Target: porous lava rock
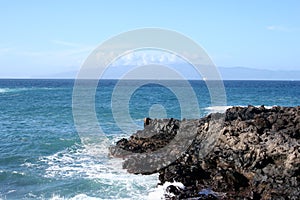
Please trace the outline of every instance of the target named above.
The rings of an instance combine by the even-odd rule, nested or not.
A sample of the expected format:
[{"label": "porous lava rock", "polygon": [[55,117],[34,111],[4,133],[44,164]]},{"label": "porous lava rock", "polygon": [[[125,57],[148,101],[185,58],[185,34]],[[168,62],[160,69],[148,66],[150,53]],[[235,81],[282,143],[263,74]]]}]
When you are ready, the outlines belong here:
[{"label": "porous lava rock", "polygon": [[[149,174],[149,171],[144,173],[136,168],[142,167],[137,160],[145,153],[151,154],[171,143],[179,132],[181,126],[188,122],[196,128],[196,132],[184,152],[178,152],[178,156],[170,163],[165,163],[150,173],[158,173],[161,184],[174,181],[184,183],[185,189],[171,187],[167,190],[174,194],[165,197],[168,199],[300,199],[300,107],[283,107],[277,106],[270,108],[249,106],[247,107],[234,107],[227,109],[224,114],[211,114],[201,119],[185,120],[168,119],[150,120],[143,130],[139,131],[128,139],[122,139],[110,149],[111,155],[125,158],[123,167],[132,173]],[[160,156],[156,159],[152,159],[147,165],[160,161]],[[135,153],[136,162],[132,162],[132,153]],[[170,149],[177,149],[174,144]]]}]

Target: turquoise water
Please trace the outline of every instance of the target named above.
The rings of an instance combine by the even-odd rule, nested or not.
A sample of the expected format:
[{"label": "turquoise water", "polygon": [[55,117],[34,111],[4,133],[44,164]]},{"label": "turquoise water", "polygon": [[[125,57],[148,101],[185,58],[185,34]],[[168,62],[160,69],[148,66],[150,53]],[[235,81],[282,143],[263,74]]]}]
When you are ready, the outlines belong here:
[{"label": "turquoise water", "polygon": [[[0,84],[0,199],[89,199],[93,198],[102,199],[147,199],[148,193],[154,191],[158,178],[157,174],[149,176],[133,175],[127,173],[121,169],[121,160],[109,158],[98,146],[87,148],[82,143],[74,124],[72,110],[72,96],[74,80],[33,80],[1,79]],[[288,106],[295,106],[300,105],[300,81],[224,81],[227,98],[227,106],[238,105],[260,105],[271,106],[275,105]],[[167,117],[181,118],[180,102],[170,89],[156,84],[147,84],[137,89],[132,95],[129,102],[129,112],[134,122],[138,127],[142,128],[143,118],[148,116],[153,104],[161,105],[165,110],[163,114]],[[95,109],[100,126],[112,144],[119,139],[129,135],[120,130],[114,119],[111,108],[111,97],[117,80],[102,80],[97,88]],[[210,112],[224,110],[224,107],[212,107],[208,90],[204,81],[192,81],[190,82],[196,93],[202,117]],[[179,81],[173,81],[174,86],[184,90]]]}]

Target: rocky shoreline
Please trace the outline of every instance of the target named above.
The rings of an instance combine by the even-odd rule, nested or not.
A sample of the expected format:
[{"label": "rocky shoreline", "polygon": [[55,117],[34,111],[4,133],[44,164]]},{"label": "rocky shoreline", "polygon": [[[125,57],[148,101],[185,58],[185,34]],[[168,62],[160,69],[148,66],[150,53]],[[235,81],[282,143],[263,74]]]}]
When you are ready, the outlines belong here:
[{"label": "rocky shoreline", "polygon": [[138,131],[128,139],[122,139],[109,149],[112,156],[124,158],[123,167],[131,173],[144,174],[159,173],[160,184],[168,182],[181,182],[185,187],[169,186],[165,194],[166,199],[300,199],[300,107],[275,107],[268,109],[263,106],[259,107],[250,106],[246,107],[231,107],[223,114],[211,114],[203,118],[194,120],[158,119],[148,120],[143,131]]}]

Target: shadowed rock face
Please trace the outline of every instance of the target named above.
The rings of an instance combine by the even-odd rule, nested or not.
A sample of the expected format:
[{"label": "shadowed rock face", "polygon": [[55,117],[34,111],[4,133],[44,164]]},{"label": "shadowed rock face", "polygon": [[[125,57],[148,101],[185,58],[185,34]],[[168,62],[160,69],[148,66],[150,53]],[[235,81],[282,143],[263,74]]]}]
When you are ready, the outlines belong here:
[{"label": "shadowed rock face", "polygon": [[[177,181],[185,184],[185,189],[168,188],[176,197],[166,196],[170,199],[182,199],[186,198],[205,199],[299,199],[300,191],[300,107],[274,107],[270,109],[259,107],[247,106],[249,107],[233,107],[227,110],[224,115],[210,115],[202,119],[181,121],[172,119],[156,120],[151,120],[143,131],[139,131],[130,138],[120,140],[111,150],[112,155],[125,157],[124,168],[133,173],[149,174],[137,169],[144,166],[140,164],[143,160],[133,162],[131,152],[141,153],[133,156],[137,158],[142,157],[143,153],[154,153],[166,145],[170,145],[178,133],[179,129],[188,121],[196,126],[196,135],[192,137],[188,147],[184,152],[178,152],[178,156],[171,162],[152,172],[158,172],[161,183]],[[158,156],[156,160],[152,158],[150,164],[158,162],[162,159]],[[175,145],[170,148],[178,149]],[[206,193],[207,188],[212,192]]]}]

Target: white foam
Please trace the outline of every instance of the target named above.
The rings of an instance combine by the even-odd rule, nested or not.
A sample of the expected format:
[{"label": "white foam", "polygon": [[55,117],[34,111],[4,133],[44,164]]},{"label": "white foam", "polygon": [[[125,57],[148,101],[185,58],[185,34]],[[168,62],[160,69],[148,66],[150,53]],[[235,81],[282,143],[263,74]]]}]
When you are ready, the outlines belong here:
[{"label": "white foam", "polygon": [[49,199],[52,200],[68,200],[66,199],[71,200],[103,200],[105,199],[94,197],[92,197],[85,194],[79,194],[73,197],[68,199],[69,198],[61,197],[60,195],[56,195],[54,194],[53,193],[52,198]]},{"label": "white foam", "polygon": [[0,88],[0,93],[7,93],[16,92],[30,90],[30,88]]},{"label": "white foam", "polygon": [[92,197],[91,197],[85,194],[79,194],[70,199],[73,200],[82,200],[86,199],[91,200],[97,200],[100,198]]},{"label": "white foam", "polygon": [[23,87],[25,88],[0,88],[0,94],[2,93],[6,93],[19,92],[33,90],[59,90],[64,88],[56,88],[40,87],[42,88],[36,87],[27,88]]},{"label": "white foam", "polygon": [[[270,109],[275,106],[277,105],[272,105],[274,106],[263,106],[267,109]],[[261,106],[257,106],[255,107],[259,107]]]},{"label": "white foam", "polygon": [[[47,178],[54,178],[63,180],[73,178],[88,179],[93,181],[100,186],[111,188],[106,191],[103,190],[103,195],[99,195],[105,199],[127,199],[125,197],[130,196],[128,199],[145,199],[151,189],[156,187],[158,180],[158,174],[146,175],[148,176],[128,174],[126,170],[122,169],[122,159],[112,158],[108,158],[107,154],[105,155],[101,154],[102,151],[98,154],[96,149],[91,150],[84,147],[76,145],[75,147],[67,149],[49,156],[40,157],[41,166],[47,166],[44,170],[43,176]],[[94,197],[90,197],[84,194],[82,194],[70,199],[95,199]],[[64,199],[66,198],[55,195],[52,199]],[[113,191],[113,188],[118,188],[117,191]],[[29,163],[27,166],[31,166]]]},{"label": "white foam", "polygon": [[[223,113],[228,109],[234,107],[232,106],[213,106],[209,107],[203,108],[209,112],[207,113],[215,113],[220,112],[218,113]],[[241,107],[246,107],[249,105],[236,105],[234,106]],[[263,106],[267,109],[270,109],[274,106]],[[254,107],[259,107],[262,105],[254,105]]]},{"label": "white foam", "polygon": [[185,186],[182,183],[178,182],[172,182],[174,183],[169,182],[165,182],[164,184],[159,186],[149,193],[147,199],[150,200],[156,200],[165,199],[164,196],[166,194],[171,197],[174,195],[172,194],[171,194],[166,191],[167,187],[169,187],[171,185],[178,187],[182,189],[184,189]]},{"label": "white foam", "polygon": [[10,190],[6,193],[9,194],[17,191],[15,190]]},{"label": "white foam", "polygon": [[12,174],[16,174],[24,176],[26,174],[24,172],[12,171]]},{"label": "white foam", "polygon": [[205,110],[206,110],[210,113],[217,113],[215,112],[223,113],[229,108],[233,107],[231,106],[212,106],[210,107],[206,107]]},{"label": "white foam", "polygon": [[5,93],[10,89],[7,88],[0,88],[0,93]]}]

